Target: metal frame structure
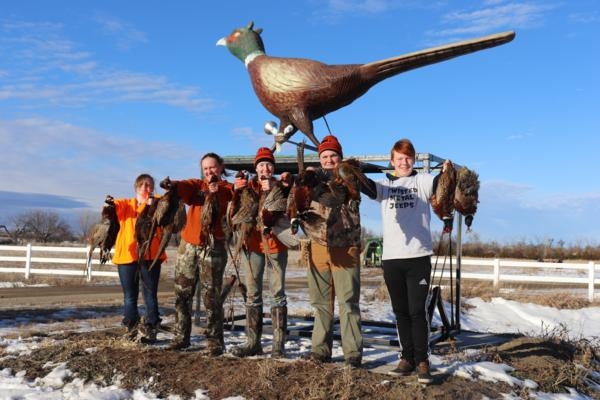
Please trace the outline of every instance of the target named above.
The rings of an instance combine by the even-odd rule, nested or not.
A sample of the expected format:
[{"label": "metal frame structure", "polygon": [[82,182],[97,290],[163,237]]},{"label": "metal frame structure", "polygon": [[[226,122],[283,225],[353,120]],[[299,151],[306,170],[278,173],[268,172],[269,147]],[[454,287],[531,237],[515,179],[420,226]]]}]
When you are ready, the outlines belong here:
[{"label": "metal frame structure", "polygon": [[[353,158],[359,160],[362,166],[362,171],[367,174],[387,172],[392,170],[389,165],[390,155],[352,155],[344,158]],[[417,153],[415,163],[414,169],[419,171],[430,172],[441,169],[444,159],[430,153]],[[226,168],[233,171],[245,170],[250,171],[254,171],[254,156],[223,156]],[[276,159],[275,170],[275,174],[279,174],[285,171],[294,174],[298,172],[298,163],[297,156],[293,155],[275,155]],[[320,166],[318,155],[314,154],[309,154],[304,156],[304,162],[305,166],[312,166],[316,167]]]}]

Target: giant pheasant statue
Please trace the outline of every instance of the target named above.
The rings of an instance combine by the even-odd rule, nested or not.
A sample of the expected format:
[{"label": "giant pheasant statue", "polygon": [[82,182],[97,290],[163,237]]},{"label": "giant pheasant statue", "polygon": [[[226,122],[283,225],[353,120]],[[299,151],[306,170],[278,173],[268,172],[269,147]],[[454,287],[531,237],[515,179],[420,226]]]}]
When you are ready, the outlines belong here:
[{"label": "giant pheasant statue", "polygon": [[235,29],[230,35],[219,40],[216,45],[225,45],[232,54],[245,63],[255,92],[259,100],[268,111],[280,119],[278,131],[275,136],[276,148],[287,140],[299,129],[318,147],[319,143],[313,132],[313,121],[327,114],[350,104],[379,82],[400,73],[506,43],[510,42],[516,34],[511,31],[419,51],[365,64],[329,65],[309,59],[276,57],[266,55],[261,35],[262,29],[253,29],[253,21],[245,27]]}]

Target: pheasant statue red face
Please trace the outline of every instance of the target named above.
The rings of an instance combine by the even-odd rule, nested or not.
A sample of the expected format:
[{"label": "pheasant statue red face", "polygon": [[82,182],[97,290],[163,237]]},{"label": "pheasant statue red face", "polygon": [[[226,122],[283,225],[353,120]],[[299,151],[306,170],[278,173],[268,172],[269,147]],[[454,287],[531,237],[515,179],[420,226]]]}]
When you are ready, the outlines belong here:
[{"label": "pheasant statue red face", "polygon": [[263,29],[254,29],[251,21],[246,27],[235,29],[230,35],[219,40],[216,45],[225,45],[232,54],[245,63],[256,95],[263,106],[271,113],[280,119],[279,129],[275,136],[276,148],[286,141],[299,129],[318,147],[319,141],[313,133],[313,121],[331,112],[348,105],[368,91],[372,86],[385,79],[409,70],[447,60],[459,56],[510,42],[516,34],[511,31],[428,49],[365,64],[330,65],[308,59],[275,57],[266,55],[261,35]]}]

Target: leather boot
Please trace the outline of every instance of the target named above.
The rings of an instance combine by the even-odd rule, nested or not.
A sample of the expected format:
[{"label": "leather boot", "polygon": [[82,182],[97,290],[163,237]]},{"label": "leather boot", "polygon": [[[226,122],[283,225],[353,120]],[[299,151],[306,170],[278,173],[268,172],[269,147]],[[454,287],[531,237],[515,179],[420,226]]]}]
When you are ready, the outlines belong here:
[{"label": "leather boot", "polygon": [[286,340],[287,326],[287,306],[280,306],[271,308],[271,313],[273,333],[273,337],[272,352],[271,356],[274,358],[281,358],[285,357],[285,353],[284,348]]},{"label": "leather boot", "polygon": [[219,356],[223,354],[225,349],[224,340],[223,338],[215,337],[207,337],[207,346],[204,354],[211,357],[215,357]]},{"label": "leather boot", "polygon": [[139,328],[139,320],[135,320],[137,321],[127,323],[125,326],[125,334],[123,335],[123,339],[130,341],[136,341],[138,340]]},{"label": "leather boot", "polygon": [[242,345],[234,347],[231,352],[234,356],[243,357],[263,354],[261,343],[262,330],[263,326],[262,306],[246,306],[246,325],[245,330],[247,341]]}]

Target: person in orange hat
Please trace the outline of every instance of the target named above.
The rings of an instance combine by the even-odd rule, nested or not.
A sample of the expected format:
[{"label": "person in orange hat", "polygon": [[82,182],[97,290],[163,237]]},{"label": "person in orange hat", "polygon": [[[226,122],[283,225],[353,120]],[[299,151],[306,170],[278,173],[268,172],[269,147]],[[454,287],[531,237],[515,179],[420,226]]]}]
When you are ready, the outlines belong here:
[{"label": "person in orange hat", "polygon": [[282,181],[276,180],[274,176],[275,168],[275,158],[270,148],[262,147],[256,151],[254,163],[256,175],[252,180],[248,181],[242,178],[237,178],[233,186],[238,190],[248,185],[258,194],[259,202],[257,223],[244,244],[245,250],[245,256],[241,256],[247,293],[246,312],[246,342],[232,349],[231,353],[240,357],[262,354],[261,338],[263,323],[263,277],[266,265],[270,269],[269,282],[271,293],[271,315],[273,334],[273,341],[271,353],[271,357],[284,357],[284,350],[287,325],[287,298],[285,292],[285,274],[288,258],[288,248],[275,236],[272,227],[278,223],[280,219],[287,219],[286,210],[290,185]]},{"label": "person in orange hat", "polygon": [[[361,227],[358,203],[344,202],[337,204],[331,204],[331,195],[329,201],[325,202],[323,198],[312,199],[310,207],[312,213],[317,214],[320,218],[300,219],[300,225],[310,241],[308,283],[310,301],[315,313],[311,352],[308,358],[321,362],[330,362],[332,354],[334,319],[334,296],[338,298],[342,347],[346,364],[352,367],[360,367],[362,360],[363,342],[361,330],[361,318],[359,305],[360,289],[360,247]],[[343,158],[342,146],[335,136],[329,135],[323,138],[318,148],[319,159],[321,167],[314,172],[324,187],[333,179],[333,171]]]}]

